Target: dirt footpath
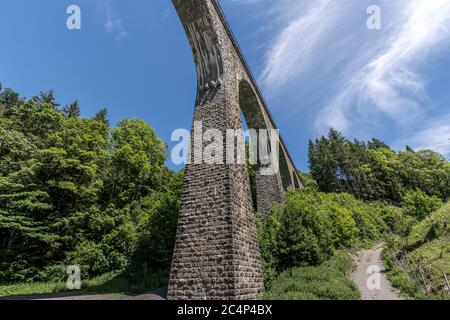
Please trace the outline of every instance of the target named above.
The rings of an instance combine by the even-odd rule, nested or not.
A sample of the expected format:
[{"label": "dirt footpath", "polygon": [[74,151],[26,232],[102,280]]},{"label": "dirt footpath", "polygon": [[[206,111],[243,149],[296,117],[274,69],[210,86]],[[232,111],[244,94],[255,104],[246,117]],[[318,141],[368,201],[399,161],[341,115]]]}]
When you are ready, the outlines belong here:
[{"label": "dirt footpath", "polygon": [[382,244],[372,249],[363,250],[359,253],[357,270],[352,274],[352,278],[358,287],[361,293],[361,300],[401,300],[401,298],[395,289],[391,285],[386,276],[384,267],[381,260],[382,248]]}]

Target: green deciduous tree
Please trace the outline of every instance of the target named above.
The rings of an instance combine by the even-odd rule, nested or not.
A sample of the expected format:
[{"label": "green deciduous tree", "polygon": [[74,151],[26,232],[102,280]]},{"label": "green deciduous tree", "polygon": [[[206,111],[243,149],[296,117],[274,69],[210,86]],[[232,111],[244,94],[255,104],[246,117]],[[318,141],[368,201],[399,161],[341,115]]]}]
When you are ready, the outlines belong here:
[{"label": "green deciduous tree", "polygon": [[182,173],[174,173],[163,164],[166,159],[166,146],[157,136],[152,127],[140,119],[122,120],[114,129],[110,129],[106,109],[102,110],[92,119],[81,119],[79,105],[75,102],[60,110],[52,91],[44,92],[29,100],[22,100],[11,89],[0,90],[0,258],[0,283],[6,283],[65,279],[65,265],[79,265],[84,279],[107,272],[123,272],[135,280],[146,275],[141,272],[144,262],[148,272],[167,272],[172,254],[180,202]]},{"label": "green deciduous tree", "polygon": [[403,206],[407,214],[411,216],[416,219],[421,220],[442,206],[443,204],[442,200],[436,196],[429,196],[420,190],[415,191],[411,191],[407,192],[403,198]]},{"label": "green deciduous tree", "polygon": [[162,182],[164,162],[166,158],[166,147],[162,140],[157,137],[153,128],[141,120],[137,119],[129,120],[127,119],[120,122],[116,128],[112,131],[111,146],[111,167],[107,190],[108,194],[114,199],[115,203],[119,205],[136,200],[147,195]]}]

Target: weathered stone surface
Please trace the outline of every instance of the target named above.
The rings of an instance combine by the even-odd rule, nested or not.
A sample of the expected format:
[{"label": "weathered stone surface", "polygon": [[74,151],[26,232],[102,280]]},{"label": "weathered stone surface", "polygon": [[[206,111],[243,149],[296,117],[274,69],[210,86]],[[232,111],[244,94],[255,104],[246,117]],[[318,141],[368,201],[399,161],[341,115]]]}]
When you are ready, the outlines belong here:
[{"label": "weathered stone surface", "polygon": [[[168,295],[169,299],[256,299],[263,294],[264,286],[256,228],[250,189],[248,170],[246,165],[225,165],[191,164],[186,166],[182,204],[170,277]],[[203,130],[216,129],[222,131],[225,138],[227,129],[242,129],[240,114],[241,109],[249,128],[260,129],[276,129],[275,125],[263,99],[249,70],[216,0],[172,0],[188,36],[193,52],[198,78],[198,89],[194,117],[194,121],[202,121]],[[275,202],[283,202],[285,189],[302,186],[299,177],[282,141],[280,145],[280,173],[272,176],[262,176],[257,169],[257,210],[264,215]]]}]

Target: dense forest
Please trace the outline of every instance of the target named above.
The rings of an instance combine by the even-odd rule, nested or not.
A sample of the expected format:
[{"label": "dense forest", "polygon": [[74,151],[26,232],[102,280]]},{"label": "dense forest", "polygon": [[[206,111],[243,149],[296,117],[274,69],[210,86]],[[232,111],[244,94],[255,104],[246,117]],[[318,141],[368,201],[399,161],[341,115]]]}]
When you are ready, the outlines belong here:
[{"label": "dense forest", "polygon": [[356,140],[352,142],[347,139],[338,131],[331,129],[328,135],[309,142],[309,161],[311,177],[316,181],[320,190],[324,192],[346,192],[354,195],[360,199],[369,201],[382,200],[399,206],[405,193],[412,190],[421,190],[431,196],[435,196],[443,200],[447,199],[450,195],[450,165],[443,156],[435,152],[428,150],[415,151],[407,146],[405,151],[396,152],[383,142],[376,139],[366,142]]},{"label": "dense forest", "polygon": [[[180,205],[183,171],[175,172],[166,167],[167,147],[150,125],[139,119],[125,119],[113,126],[109,123],[107,109],[102,109],[91,119],[80,118],[80,107],[77,101],[65,106],[58,105],[52,90],[27,99],[8,88],[0,87],[0,295],[12,292],[7,285],[22,283],[64,283],[68,264],[81,267],[83,280],[110,274],[126,280],[125,291],[134,283],[144,283],[143,290],[166,285],[171,260]],[[257,216],[259,238],[268,299],[358,299],[359,293],[347,276],[352,265],[347,252],[353,248],[368,247],[379,241],[386,241],[392,256],[386,256],[386,263],[390,265],[392,279],[416,295],[418,286],[392,262],[400,255],[404,259],[428,264],[431,255],[434,260],[434,276],[450,271],[450,235],[448,221],[450,217],[450,203],[444,204],[450,196],[450,163],[440,154],[427,150],[415,151],[408,147],[404,151],[396,152],[377,138],[367,142],[349,140],[332,128],[328,135],[309,142],[309,173],[302,173],[305,189],[288,191],[286,202],[275,206],[266,219]],[[252,195],[255,199],[255,172],[249,164]]]},{"label": "dense forest", "polygon": [[139,119],[126,119],[119,122],[114,128],[110,127],[106,109],[101,110],[91,119],[80,119],[80,106],[76,101],[67,106],[59,106],[52,91],[44,92],[30,99],[23,99],[12,89],[0,89],[0,283],[7,283],[63,280],[66,276],[65,265],[79,265],[84,279],[112,271],[118,271],[137,281],[149,274],[167,270],[170,263],[180,202],[182,173],[171,172],[165,165],[167,151],[165,145],[148,124]]}]

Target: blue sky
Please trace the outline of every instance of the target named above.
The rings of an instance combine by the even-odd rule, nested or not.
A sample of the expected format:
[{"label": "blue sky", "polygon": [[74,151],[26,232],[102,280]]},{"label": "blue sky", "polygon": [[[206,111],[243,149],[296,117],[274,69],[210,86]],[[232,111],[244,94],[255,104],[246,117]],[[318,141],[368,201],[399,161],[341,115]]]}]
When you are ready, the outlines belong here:
[{"label": "blue sky", "polygon": [[[347,136],[368,139],[376,135],[399,150],[406,144],[416,148],[430,148],[450,156],[450,2],[446,0],[276,0],[220,0],[243,51],[254,73],[297,166],[301,169],[307,169],[306,141],[324,133],[332,126],[343,131]],[[82,108],[82,116],[89,117],[103,107],[108,107],[112,124],[125,117],[139,117],[149,122],[169,145],[172,131],[179,128],[190,129],[196,89],[195,69],[186,37],[170,0],[69,0],[0,0],[0,27],[3,47],[0,53],[0,81],[28,98],[43,90],[54,89],[61,105],[78,99]],[[66,28],[66,8],[72,4],[80,5],[82,14],[82,30],[71,31]],[[368,30],[366,9],[372,3],[381,7],[382,30]]]}]

